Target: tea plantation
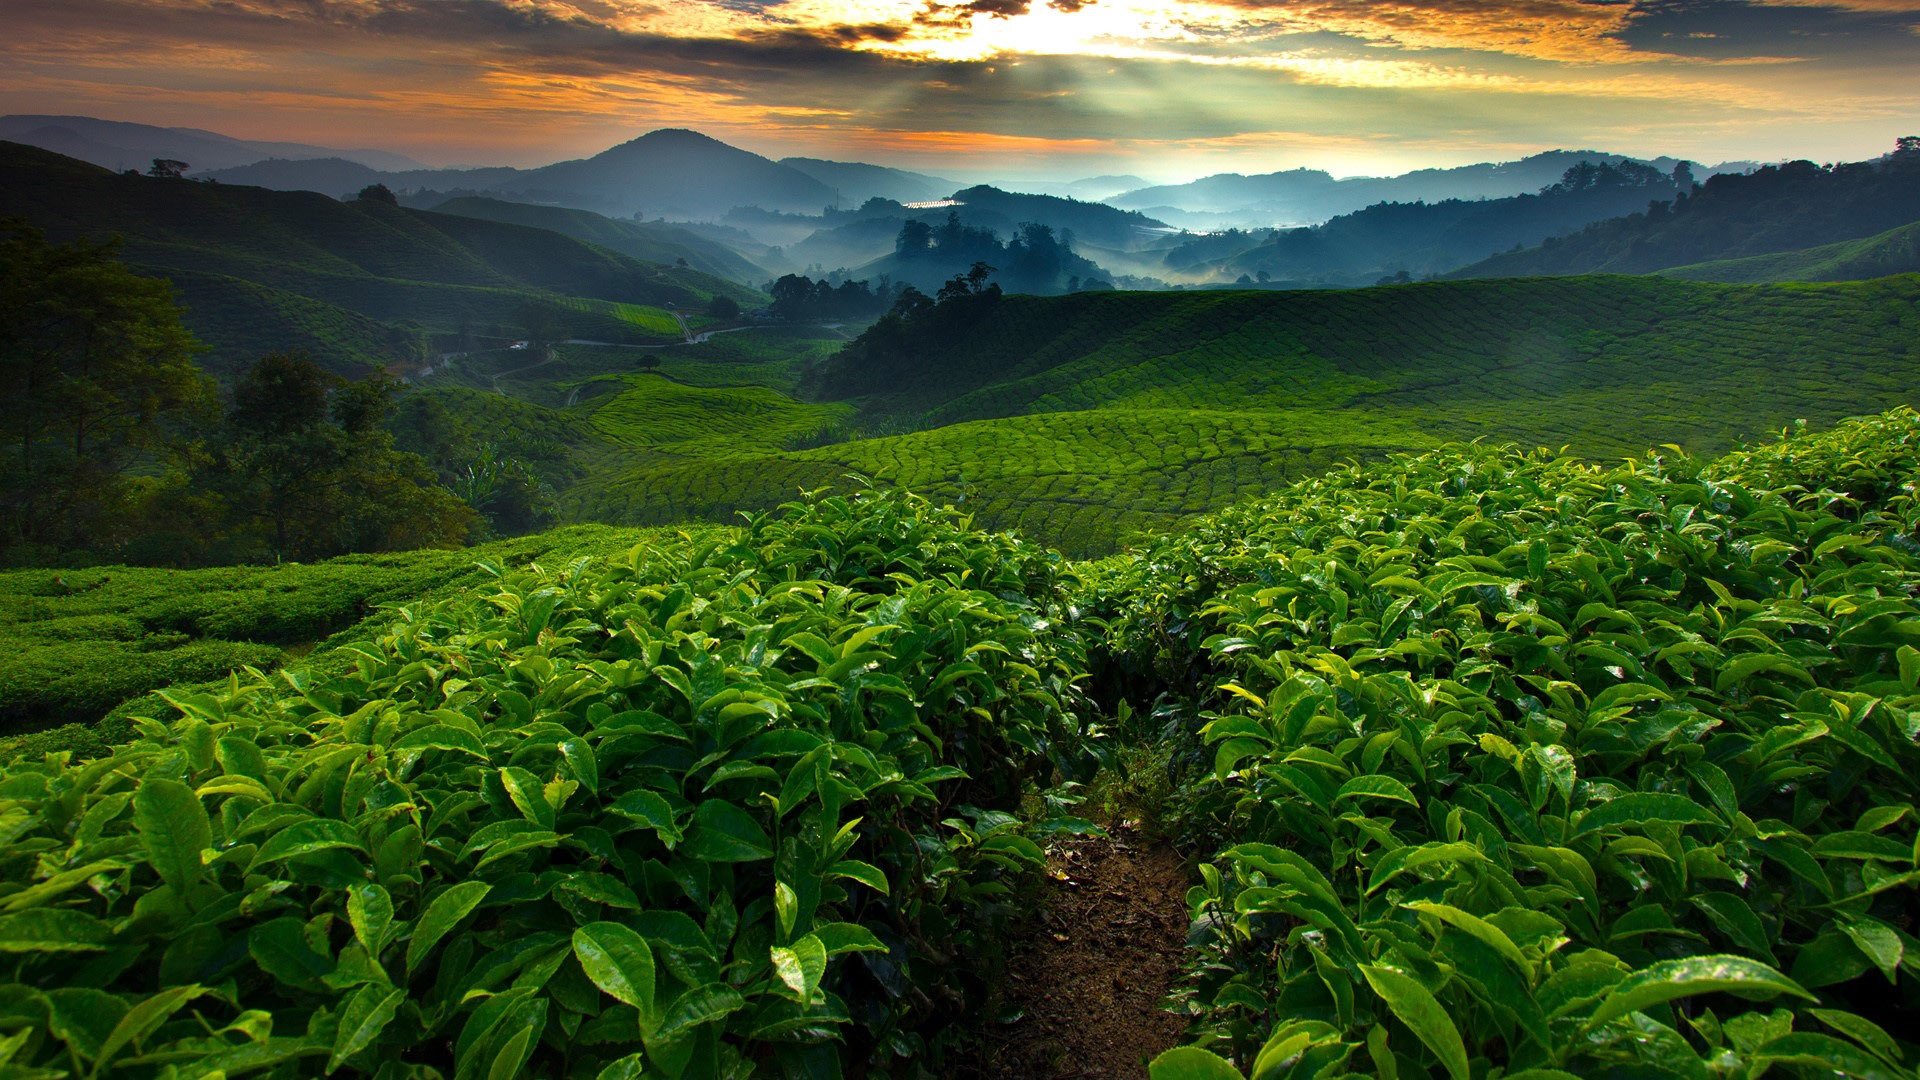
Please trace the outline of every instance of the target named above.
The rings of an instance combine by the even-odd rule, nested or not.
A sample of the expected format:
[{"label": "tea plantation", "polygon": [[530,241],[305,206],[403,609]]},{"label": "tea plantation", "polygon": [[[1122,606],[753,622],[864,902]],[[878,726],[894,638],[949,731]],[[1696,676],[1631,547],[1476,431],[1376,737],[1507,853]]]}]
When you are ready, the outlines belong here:
[{"label": "tea plantation", "polygon": [[898,356],[880,347],[878,329],[851,343],[826,328],[764,327],[658,350],[566,346],[544,363],[519,352],[466,357],[433,379],[514,396],[549,409],[540,426],[564,429],[574,476],[559,497],[563,519],[657,525],[697,519],[730,524],[740,510],[765,510],[816,487],[847,489],[854,474],[962,505],[988,528],[1010,528],[1079,557],[1112,553],[1126,538],[1205,514],[1345,461],[1475,438],[1560,448],[1605,461],[1668,442],[1705,455],[1771,436],[1799,419],[1819,425],[1913,402],[1912,373],[1920,355],[1920,275],[1819,285],[1730,285],[1651,278],[1572,278],[1438,283],[1337,292],[1087,293],[1063,297],[1008,296],[973,310]]},{"label": "tea plantation", "polygon": [[[0,1057],[19,1076],[943,1076],[988,1001],[1005,933],[1054,833],[1088,827],[1064,814],[1075,788],[1122,760],[1161,759],[1173,787],[1164,822],[1194,854],[1188,975],[1175,995],[1190,1041],[1152,1064],[1154,1078],[1913,1076],[1920,833],[1913,808],[1920,757],[1920,415],[1903,409],[1706,461],[1669,449],[1611,466],[1542,451],[1454,442],[1331,468],[1302,451],[1307,478],[1096,563],[1080,564],[894,490],[817,497],[696,534],[572,533],[459,570],[441,552],[414,557],[425,598],[368,622],[275,675],[252,669],[136,705],[129,739],[108,749],[18,753],[0,770]],[[402,560],[293,568],[287,582],[400,593]],[[158,608],[117,568],[125,599],[44,611],[39,623]]]}]

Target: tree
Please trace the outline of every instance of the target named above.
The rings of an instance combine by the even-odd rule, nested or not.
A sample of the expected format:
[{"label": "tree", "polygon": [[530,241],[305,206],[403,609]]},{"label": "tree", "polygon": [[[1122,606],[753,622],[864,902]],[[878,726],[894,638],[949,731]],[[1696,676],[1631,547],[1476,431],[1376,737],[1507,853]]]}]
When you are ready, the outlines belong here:
[{"label": "tree", "polygon": [[1902,160],[1911,160],[1920,159],[1920,135],[1910,135],[1897,138],[1892,156]]},{"label": "tree", "polygon": [[724,321],[729,321],[739,318],[741,314],[741,309],[737,301],[728,296],[721,294],[715,294],[706,306],[706,313],[713,318]]},{"label": "tree", "polygon": [[355,197],[356,201],[398,206],[398,200],[394,193],[383,184],[375,183],[362,188]]},{"label": "tree", "polygon": [[896,253],[902,255],[912,255],[926,252],[932,246],[933,228],[922,220],[910,219],[904,222],[896,239]]},{"label": "tree", "polygon": [[183,177],[186,171],[190,167],[188,163],[178,160],[163,158],[154,158],[147,176],[160,179],[179,179]]},{"label": "tree", "polygon": [[1675,165],[1671,174],[1671,180],[1675,188],[1681,191],[1690,191],[1697,185],[1690,162],[1682,160]]},{"label": "tree", "polygon": [[384,425],[397,384],[381,376],[351,384],[319,368],[303,355],[283,352],[262,357],[235,387],[225,427],[200,480],[225,501],[227,531],[242,551],[278,560],[320,558],[352,551],[390,551],[426,546],[452,546],[465,542],[477,521],[474,511],[437,483],[424,459],[398,450]]},{"label": "tree", "polygon": [[0,429],[6,448],[0,455],[0,545],[22,542],[103,549],[126,537],[127,472],[138,463],[149,473],[169,467],[189,440],[188,424],[213,401],[213,387],[192,361],[200,346],[184,326],[167,281],[136,276],[119,261],[115,244],[50,245],[38,231],[19,223],[0,223]]},{"label": "tree", "polygon": [[542,351],[565,338],[566,332],[558,314],[551,303],[530,299],[521,305],[517,320],[527,337],[530,348],[536,351]]}]

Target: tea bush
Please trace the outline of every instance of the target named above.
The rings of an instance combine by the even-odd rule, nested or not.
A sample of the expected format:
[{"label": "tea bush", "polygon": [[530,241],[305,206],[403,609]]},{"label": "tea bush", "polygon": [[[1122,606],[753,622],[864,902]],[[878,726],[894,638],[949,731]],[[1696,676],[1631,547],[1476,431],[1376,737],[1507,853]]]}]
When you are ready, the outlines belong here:
[{"label": "tea bush", "polygon": [[1197,945],[1184,998],[1198,1041],[1155,1064],[1161,1080],[1245,1075],[1266,1078],[1346,1075],[1755,1077],[1773,1068],[1796,1075],[1909,1076],[1916,999],[1920,738],[1920,416],[1904,410],[1702,464],[1675,452],[1607,469],[1549,455],[1467,446],[1342,470],[1224,514],[1093,574],[1115,665],[1195,686],[1195,715],[1185,734],[1187,821],[1214,854],[1189,896]]},{"label": "tea bush", "polygon": [[1013,814],[1026,783],[1084,765],[1077,636],[1060,630],[1067,596],[1057,556],[971,530],[966,519],[897,494],[859,494],[756,516],[739,534],[645,544],[622,557],[511,571],[494,565],[492,584],[404,610],[388,631],[344,649],[356,667],[338,675],[235,676],[219,691],[169,694],[179,716],[141,720],[140,739],[90,763],[60,752],[0,772],[0,1057],[13,1075],[295,1076],[344,1071],[398,1077],[840,1075],[841,1066],[929,1059],[920,1032],[976,995],[989,969],[979,955],[1006,908],[1011,876],[1036,866],[1042,851]]}]

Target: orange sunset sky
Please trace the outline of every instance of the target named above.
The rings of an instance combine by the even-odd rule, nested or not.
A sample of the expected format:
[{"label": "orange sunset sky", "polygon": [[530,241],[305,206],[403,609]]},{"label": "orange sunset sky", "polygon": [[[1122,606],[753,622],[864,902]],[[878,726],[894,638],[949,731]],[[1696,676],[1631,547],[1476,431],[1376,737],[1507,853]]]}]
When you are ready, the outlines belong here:
[{"label": "orange sunset sky", "polygon": [[0,112],[80,114],[211,129],[235,136],[393,149],[432,164],[536,164],[593,152],[658,126],[691,127],[760,153],[867,160],[956,176],[1074,176],[1123,171],[1159,180],[1310,165],[1344,174],[1395,172],[1570,146],[1702,160],[1869,157],[1920,126],[1920,0],[963,0],[0,0]]}]

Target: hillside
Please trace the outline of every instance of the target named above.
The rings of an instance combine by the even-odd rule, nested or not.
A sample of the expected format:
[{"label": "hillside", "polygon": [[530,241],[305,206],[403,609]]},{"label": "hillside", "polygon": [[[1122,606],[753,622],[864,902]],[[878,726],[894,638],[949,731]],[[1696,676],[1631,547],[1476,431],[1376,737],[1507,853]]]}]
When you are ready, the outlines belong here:
[{"label": "hillside", "polygon": [[[178,278],[189,301],[188,324],[211,344],[210,367],[225,371],[273,348],[301,347],[342,371],[392,361],[417,361],[424,334],[522,336],[531,309],[567,334],[623,340],[652,337],[611,305],[699,305],[717,293],[752,302],[754,291],[692,270],[649,264],[546,230],[362,201],[343,203],[318,194],[125,176],[19,144],[0,144],[0,203],[56,239],[119,236],[127,262],[144,271]],[[370,337],[391,338],[369,352]]]},{"label": "hillside", "polygon": [[[1455,439],[1511,439],[1605,459],[1663,442],[1707,452],[1771,435],[1801,419],[1818,423],[1914,401],[1912,373],[1920,358],[1920,276],[1818,286],[1734,286],[1653,278],[1587,278],[1434,284],[1334,292],[1097,293],[957,301],[915,327],[880,323],[844,352],[786,360],[761,330],[670,351],[658,373],[641,373],[614,350],[556,367],[552,383],[506,389],[538,397],[568,429],[592,432],[577,479],[560,497],[567,519],[657,524],[690,519],[729,521],[736,510],[768,508],[803,489],[844,485],[851,472],[963,502],[984,524],[1017,529],[1076,553],[1108,551],[1130,531],[1157,530],[1337,462]],[[731,418],[754,408],[765,422],[744,425]],[[713,388],[696,394],[660,383]],[[796,400],[766,399],[760,386]]]},{"label": "hillside", "polygon": [[431,207],[434,212],[538,228],[569,236],[647,263],[672,265],[683,261],[692,270],[751,286],[768,280],[772,275],[727,247],[685,229],[663,223],[616,219],[587,211],[555,206],[540,206],[475,196],[450,198]]},{"label": "hillside", "polygon": [[802,157],[781,158],[777,164],[806,174],[835,191],[840,206],[858,206],[876,197],[903,203],[939,200],[958,186],[952,181],[919,173],[856,162],[845,162]]},{"label": "hillside", "polygon": [[1738,282],[1834,281],[1867,279],[1889,275],[1920,272],[1920,221],[1870,237],[1799,250],[1667,268],[1657,272],[1664,276],[1696,280]]},{"label": "hillside", "polygon": [[[1336,178],[1326,171],[1303,168],[1259,175],[1218,174],[1183,184],[1141,188],[1104,200],[1118,207],[1162,214],[1164,208],[1228,218],[1237,223],[1258,225],[1313,224],[1382,202],[1412,203],[1498,199],[1535,192],[1559,180],[1566,170],[1583,164],[1637,162],[1669,174],[1680,162],[1665,158],[1648,161],[1594,151],[1555,150],[1514,161],[1418,170],[1397,176]],[[1724,165],[1711,170],[1695,169],[1698,177],[1730,168]]]},{"label": "hillside", "polygon": [[1537,192],[1490,199],[1378,203],[1309,228],[1204,235],[1174,246],[1161,257],[1166,270],[1189,280],[1234,281],[1243,276],[1293,287],[1366,285],[1396,273],[1422,277],[1452,270],[1498,252],[1539,242],[1644,207],[1651,201],[1676,195],[1671,175],[1632,164],[1574,168]]},{"label": "hillside", "polygon": [[1596,273],[1647,273],[1672,267],[1785,252],[1874,236],[1920,219],[1920,156],[1906,156],[1829,166],[1800,161],[1760,169],[1750,174],[1714,176],[1689,194],[1521,251],[1497,255],[1449,275],[1456,277],[1501,277]]}]

